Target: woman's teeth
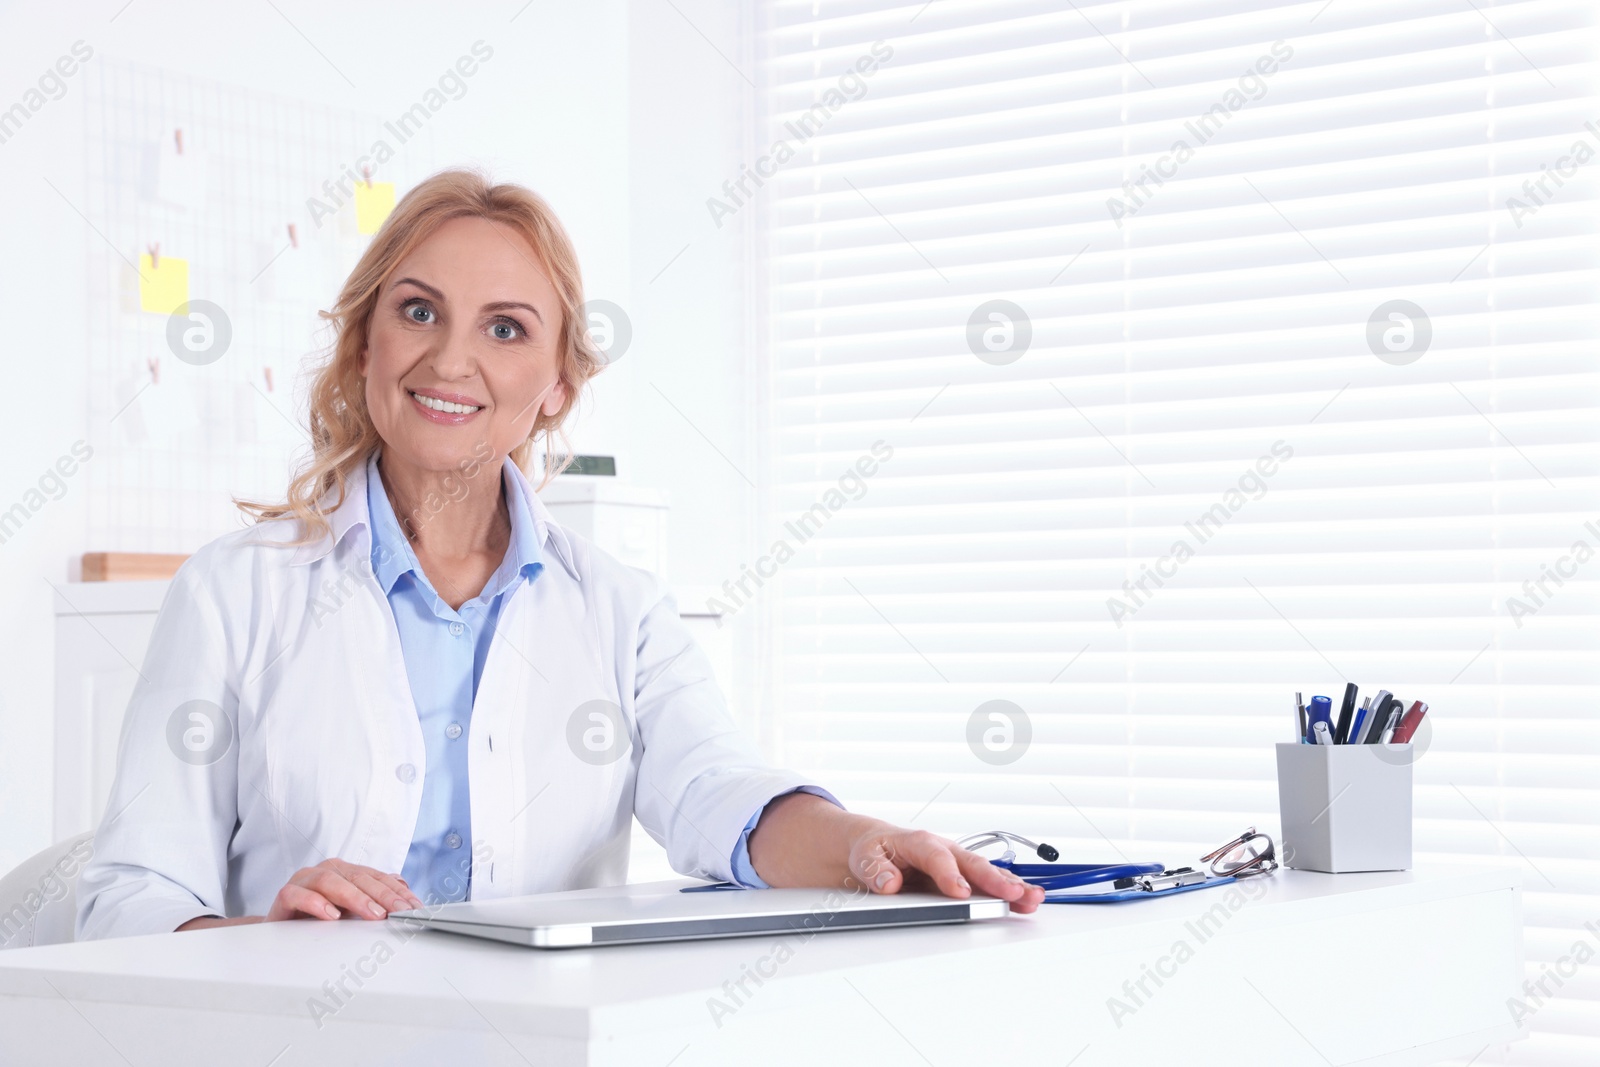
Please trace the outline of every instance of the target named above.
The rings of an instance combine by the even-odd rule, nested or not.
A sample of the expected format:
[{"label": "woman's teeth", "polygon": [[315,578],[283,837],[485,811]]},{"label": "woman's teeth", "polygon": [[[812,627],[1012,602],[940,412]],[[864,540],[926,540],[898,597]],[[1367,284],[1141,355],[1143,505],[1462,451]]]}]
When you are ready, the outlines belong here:
[{"label": "woman's teeth", "polygon": [[481,407],[451,402],[413,392],[409,394],[418,402],[429,409],[446,413],[459,414],[465,414],[478,411]]}]

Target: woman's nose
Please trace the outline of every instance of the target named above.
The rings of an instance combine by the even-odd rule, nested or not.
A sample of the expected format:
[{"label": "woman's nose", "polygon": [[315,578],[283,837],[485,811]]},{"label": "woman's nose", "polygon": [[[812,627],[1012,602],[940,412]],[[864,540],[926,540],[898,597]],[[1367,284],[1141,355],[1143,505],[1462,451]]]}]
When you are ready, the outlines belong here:
[{"label": "woman's nose", "polygon": [[455,380],[470,377],[475,373],[476,362],[472,347],[472,337],[463,331],[451,330],[442,336],[430,354],[429,361],[435,373],[444,379]]}]

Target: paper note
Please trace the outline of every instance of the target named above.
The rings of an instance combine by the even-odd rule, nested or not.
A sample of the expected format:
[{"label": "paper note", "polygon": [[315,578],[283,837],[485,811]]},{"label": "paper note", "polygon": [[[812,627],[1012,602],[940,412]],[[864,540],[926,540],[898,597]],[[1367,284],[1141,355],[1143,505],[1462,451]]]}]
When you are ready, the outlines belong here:
[{"label": "paper note", "polygon": [[151,370],[148,362],[129,368],[129,373],[118,384],[114,392],[117,409],[113,424],[123,436],[125,443],[140,446],[151,444],[172,445],[192,438],[201,426],[194,379],[204,376],[206,368],[191,367],[169,356],[158,360],[159,379]]},{"label": "paper note", "polygon": [[189,300],[189,277],[187,260],[161,255],[158,262],[153,262],[150,254],[141,254],[139,262],[140,278],[140,310],[167,315]]},{"label": "paper note", "polygon": [[155,199],[179,207],[199,211],[206,207],[207,169],[206,153],[192,147],[180,154],[176,150],[173,138],[168,135],[161,144],[157,164]]},{"label": "paper note", "polygon": [[379,182],[369,185],[364,182],[356,182],[355,189],[358,229],[361,234],[376,234],[395,206],[395,192],[393,183]]}]

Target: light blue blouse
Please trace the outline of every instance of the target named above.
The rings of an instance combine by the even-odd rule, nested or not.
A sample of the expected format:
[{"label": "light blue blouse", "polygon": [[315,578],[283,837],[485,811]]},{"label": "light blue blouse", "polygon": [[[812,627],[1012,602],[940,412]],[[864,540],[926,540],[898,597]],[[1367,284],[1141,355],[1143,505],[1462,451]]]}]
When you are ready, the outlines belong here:
[{"label": "light blue blouse", "polygon": [[[411,845],[401,874],[426,905],[469,899],[472,849],[467,737],[476,692],[505,596],[519,583],[535,580],[544,566],[528,504],[518,480],[503,471],[502,482],[507,498],[512,533],[506,556],[478,595],[453,610],[436,592],[420,566],[383,487],[376,452],[368,461],[368,510],[371,518],[372,566],[395,617],[409,684],[422,728],[426,757],[420,810]],[[753,812],[730,857],[735,880],[750,888],[767,888],[750,863],[747,841],[764,808]],[[429,516],[417,515],[414,525],[423,525]]]},{"label": "light blue blouse", "polygon": [[[469,898],[472,848],[467,738],[474,699],[505,593],[521,582],[534,580],[543,566],[528,507],[516,478],[502,478],[509,505],[511,536],[506,556],[478,594],[454,610],[439,596],[421,568],[381,483],[376,452],[368,461],[368,507],[372,522],[372,561],[375,574],[390,603],[398,629],[407,676],[422,729],[426,754],[421,804],[412,842],[401,874],[426,905]],[[418,513],[412,523],[424,526],[429,516]]]}]

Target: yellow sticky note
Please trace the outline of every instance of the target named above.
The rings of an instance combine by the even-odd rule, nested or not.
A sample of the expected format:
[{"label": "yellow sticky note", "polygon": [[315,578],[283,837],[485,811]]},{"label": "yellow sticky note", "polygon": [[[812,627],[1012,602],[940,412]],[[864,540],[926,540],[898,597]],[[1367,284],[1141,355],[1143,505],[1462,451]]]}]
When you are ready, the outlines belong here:
[{"label": "yellow sticky note", "polygon": [[189,300],[189,265],[187,260],[162,255],[157,264],[149,254],[141,254],[139,262],[140,278],[140,310],[168,315]]},{"label": "yellow sticky note", "polygon": [[356,182],[355,189],[358,229],[360,234],[375,234],[395,207],[395,192],[393,183],[378,182],[369,186],[364,182]]}]

